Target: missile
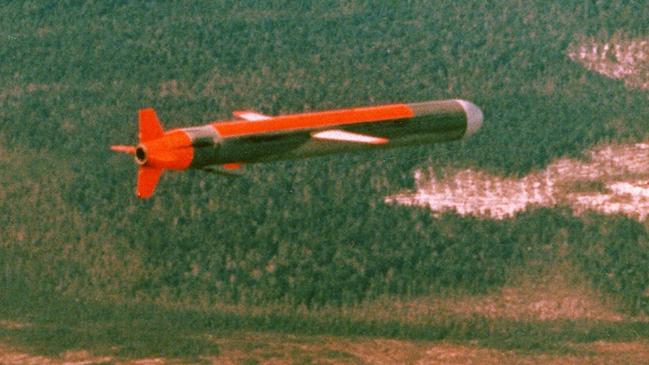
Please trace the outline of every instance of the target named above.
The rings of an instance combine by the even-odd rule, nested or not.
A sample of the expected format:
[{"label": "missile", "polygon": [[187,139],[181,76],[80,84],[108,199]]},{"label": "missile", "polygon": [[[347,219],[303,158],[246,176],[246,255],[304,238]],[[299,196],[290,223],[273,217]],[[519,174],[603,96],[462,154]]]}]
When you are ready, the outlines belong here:
[{"label": "missile", "polygon": [[477,106],[467,100],[449,100],[383,105],[274,116],[265,115],[252,111],[234,111],[232,120],[212,122],[201,126],[164,130],[155,111],[150,108],[138,110],[139,142],[136,146],[112,145],[111,150],[132,155],[139,166],[136,191],[137,197],[145,199],[151,197],[163,172],[169,170],[198,169],[208,171],[221,167],[225,172],[238,169],[246,164],[305,158],[336,153],[346,153],[452,141],[472,136],[482,125],[483,113]]}]

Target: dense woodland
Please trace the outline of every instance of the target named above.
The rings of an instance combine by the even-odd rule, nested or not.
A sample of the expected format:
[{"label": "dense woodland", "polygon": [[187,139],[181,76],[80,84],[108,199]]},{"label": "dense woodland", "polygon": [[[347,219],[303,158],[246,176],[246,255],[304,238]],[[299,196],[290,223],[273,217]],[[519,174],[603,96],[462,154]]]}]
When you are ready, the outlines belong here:
[{"label": "dense woodland", "polygon": [[[0,6],[0,296],[32,291],[58,297],[125,303],[161,303],[169,306],[234,304],[242,308],[275,304],[300,307],[347,306],[387,297],[410,298],[456,291],[469,294],[484,293],[502,286],[516,273],[562,262],[584,275],[593,287],[613,296],[628,313],[649,312],[649,236],[647,225],[628,218],[590,214],[577,218],[565,207],[530,210],[504,222],[447,214],[436,218],[426,209],[386,205],[383,197],[413,186],[413,170],[431,165],[440,175],[452,168],[475,167],[505,176],[526,174],[564,156],[580,158],[585,150],[602,143],[646,140],[649,115],[646,91],[625,88],[624,83],[593,74],[567,58],[566,49],[580,36],[600,38],[646,36],[649,19],[646,1],[536,1],[388,1],[378,5],[368,1],[167,1],[163,2],[91,1],[11,1]],[[136,168],[129,158],[109,152],[110,144],[136,143],[136,109],[152,105],[167,128],[230,118],[232,110],[249,109],[275,114],[395,102],[412,102],[459,97],[475,102],[485,111],[484,129],[467,141],[386,151],[247,166],[244,178],[228,179],[196,172],[165,174],[153,199],[139,202],[133,194]]]}]

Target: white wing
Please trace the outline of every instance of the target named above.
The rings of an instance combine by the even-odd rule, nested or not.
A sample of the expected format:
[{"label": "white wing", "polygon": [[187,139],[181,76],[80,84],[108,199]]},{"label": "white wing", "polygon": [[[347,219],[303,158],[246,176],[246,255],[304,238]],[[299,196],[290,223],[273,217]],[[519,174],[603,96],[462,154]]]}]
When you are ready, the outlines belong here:
[{"label": "white wing", "polygon": [[313,133],[311,137],[318,139],[336,141],[359,143],[372,144],[385,144],[389,142],[389,140],[385,138],[361,134],[346,131],[342,130],[335,129],[333,130],[329,130]]}]

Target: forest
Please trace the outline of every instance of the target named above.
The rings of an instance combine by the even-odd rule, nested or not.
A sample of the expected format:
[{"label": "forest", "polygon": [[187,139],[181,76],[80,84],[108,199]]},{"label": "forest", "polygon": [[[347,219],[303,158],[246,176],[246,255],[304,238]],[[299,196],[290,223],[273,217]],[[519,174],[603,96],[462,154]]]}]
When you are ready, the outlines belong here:
[{"label": "forest", "polygon": [[[587,280],[586,285],[613,299],[619,310],[630,315],[649,314],[649,234],[646,222],[595,213],[577,216],[564,206],[530,209],[502,221],[446,213],[436,217],[427,209],[386,204],[383,197],[414,186],[413,173],[416,168],[430,168],[440,176],[459,168],[476,168],[501,176],[519,176],[539,170],[560,157],[583,158],[586,150],[601,144],[643,142],[647,137],[649,113],[646,90],[633,89],[582,67],[568,58],[567,49],[582,36],[598,39],[646,37],[649,17],[645,1],[435,1],[374,2],[368,1],[144,1],[11,1],[0,6],[0,317],[22,316],[41,322],[69,323],[45,309],[79,305],[100,323],[121,312],[121,306],[176,311],[227,327],[245,326],[282,331],[353,334],[356,327],[381,337],[488,339],[501,330],[503,338],[520,332],[539,335],[531,343],[507,343],[510,348],[538,347],[545,330],[514,324],[473,321],[427,317],[412,325],[404,314],[387,319],[354,310],[421,297],[485,294],[501,288],[523,272],[533,274],[560,264]],[[136,167],[129,158],[110,152],[110,144],[135,144],[137,109],[154,106],[166,129],[229,119],[233,110],[248,109],[271,115],[398,102],[413,102],[453,98],[468,99],[480,106],[486,115],[483,127],[475,136],[459,142],[246,166],[243,178],[227,179],[198,172],[165,174],[153,199],[143,202],[134,196]],[[0,337],[34,340],[34,333],[0,329]],[[631,324],[619,336],[649,336],[648,328]],[[295,311],[305,318],[303,325],[289,314]],[[568,334],[583,333],[567,324]],[[34,343],[49,344],[45,337]]]}]

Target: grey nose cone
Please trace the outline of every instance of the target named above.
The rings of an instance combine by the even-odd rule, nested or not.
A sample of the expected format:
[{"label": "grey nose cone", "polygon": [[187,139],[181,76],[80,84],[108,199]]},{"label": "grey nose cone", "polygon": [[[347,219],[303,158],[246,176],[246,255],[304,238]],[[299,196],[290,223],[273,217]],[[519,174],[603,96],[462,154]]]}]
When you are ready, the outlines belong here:
[{"label": "grey nose cone", "polygon": [[483,114],[480,108],[474,104],[468,101],[464,100],[456,99],[457,102],[460,103],[466,114],[467,120],[467,125],[465,134],[464,138],[471,136],[481,128],[483,120]]}]

